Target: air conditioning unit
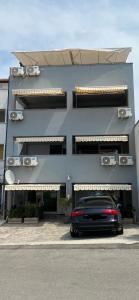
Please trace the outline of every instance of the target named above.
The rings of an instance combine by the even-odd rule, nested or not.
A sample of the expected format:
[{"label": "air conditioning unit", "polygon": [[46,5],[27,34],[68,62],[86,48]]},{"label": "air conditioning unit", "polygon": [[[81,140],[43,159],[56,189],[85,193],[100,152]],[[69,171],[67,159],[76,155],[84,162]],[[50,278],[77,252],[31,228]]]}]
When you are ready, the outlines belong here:
[{"label": "air conditioning unit", "polygon": [[119,165],[133,165],[134,164],[133,157],[131,156],[119,156]]},{"label": "air conditioning unit", "polygon": [[36,157],[23,157],[23,166],[37,166],[38,164],[38,158]]},{"label": "air conditioning unit", "polygon": [[6,163],[7,166],[21,166],[21,158],[19,157],[8,157]]},{"label": "air conditioning unit", "polygon": [[115,156],[101,156],[101,165],[109,165],[107,166],[112,165],[116,165],[116,161]]},{"label": "air conditioning unit", "polygon": [[23,120],[23,111],[10,111],[9,114],[9,119],[13,121]]},{"label": "air conditioning unit", "polygon": [[122,107],[124,108],[118,108],[118,118],[125,118],[132,117],[132,113],[131,108],[126,108]]},{"label": "air conditioning unit", "polygon": [[39,76],[40,74],[40,70],[38,66],[30,66],[26,67],[26,75],[29,76]]},{"label": "air conditioning unit", "polygon": [[24,68],[22,67],[15,67],[11,68],[11,75],[15,77],[20,77],[24,76]]}]

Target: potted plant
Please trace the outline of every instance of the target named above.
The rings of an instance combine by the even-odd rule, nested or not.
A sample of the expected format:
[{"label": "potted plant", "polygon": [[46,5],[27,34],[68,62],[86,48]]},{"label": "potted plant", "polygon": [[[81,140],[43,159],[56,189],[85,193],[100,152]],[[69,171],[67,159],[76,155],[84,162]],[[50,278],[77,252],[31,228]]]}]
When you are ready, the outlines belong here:
[{"label": "potted plant", "polygon": [[62,197],[64,198],[59,198],[58,200],[59,212],[65,214],[67,214],[71,209],[72,201],[71,197],[69,200],[67,197]]},{"label": "potted plant", "polygon": [[19,224],[23,222],[24,208],[25,207],[12,207],[8,214],[8,223],[10,223]]},{"label": "potted plant", "polygon": [[39,209],[37,205],[36,204],[28,203],[27,203],[24,208],[24,223],[27,224],[33,224],[31,223],[35,224],[38,223],[39,219]]}]

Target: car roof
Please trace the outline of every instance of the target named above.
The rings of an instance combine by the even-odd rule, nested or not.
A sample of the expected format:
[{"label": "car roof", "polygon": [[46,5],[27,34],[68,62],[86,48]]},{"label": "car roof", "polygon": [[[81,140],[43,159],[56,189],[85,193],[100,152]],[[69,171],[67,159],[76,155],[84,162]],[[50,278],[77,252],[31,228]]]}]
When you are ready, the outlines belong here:
[{"label": "car roof", "polygon": [[96,196],[92,196],[94,195],[90,196],[82,197],[77,201],[87,200],[91,199],[91,200],[95,199],[94,200],[100,199],[100,198],[105,200],[109,200],[107,199],[112,200],[113,200],[111,196],[102,196],[104,195],[100,196],[102,195]]}]

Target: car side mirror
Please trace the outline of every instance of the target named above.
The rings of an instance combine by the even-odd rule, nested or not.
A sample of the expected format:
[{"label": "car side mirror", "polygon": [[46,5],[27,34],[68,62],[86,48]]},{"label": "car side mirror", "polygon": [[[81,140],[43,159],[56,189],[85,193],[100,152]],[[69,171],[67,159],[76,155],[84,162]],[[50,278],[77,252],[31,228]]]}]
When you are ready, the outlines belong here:
[{"label": "car side mirror", "polygon": [[116,206],[119,211],[121,207],[121,204],[118,203]]}]

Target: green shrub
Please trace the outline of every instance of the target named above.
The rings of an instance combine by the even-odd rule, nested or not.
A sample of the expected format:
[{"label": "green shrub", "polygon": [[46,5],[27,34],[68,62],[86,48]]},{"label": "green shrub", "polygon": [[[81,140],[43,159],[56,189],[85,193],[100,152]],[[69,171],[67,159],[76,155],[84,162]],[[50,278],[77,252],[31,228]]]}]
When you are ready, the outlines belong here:
[{"label": "green shrub", "polygon": [[24,207],[19,207],[15,208],[12,208],[9,213],[8,216],[10,218],[23,218],[24,214]]},{"label": "green shrub", "polygon": [[39,209],[37,205],[35,204],[33,204],[29,203],[25,205],[24,210],[24,217],[29,218],[38,217],[39,213]]},{"label": "green shrub", "polygon": [[71,197],[70,199],[69,199],[65,197],[66,198],[62,197],[64,198],[59,198],[58,201],[61,207],[65,208],[65,209],[69,207],[71,205],[72,201]]}]

